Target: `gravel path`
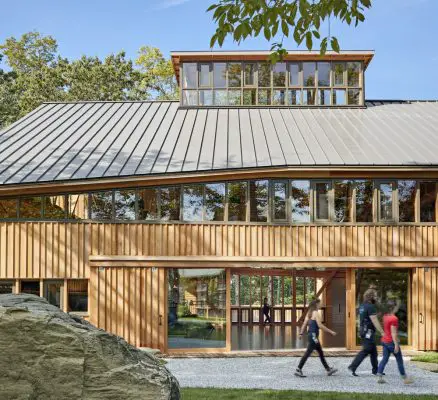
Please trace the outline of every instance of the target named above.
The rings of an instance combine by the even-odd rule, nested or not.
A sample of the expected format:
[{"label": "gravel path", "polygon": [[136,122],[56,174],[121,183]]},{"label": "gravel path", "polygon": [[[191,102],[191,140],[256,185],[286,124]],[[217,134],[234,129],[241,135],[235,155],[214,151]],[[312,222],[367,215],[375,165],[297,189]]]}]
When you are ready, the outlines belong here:
[{"label": "gravel path", "polygon": [[422,370],[405,360],[405,365],[407,372],[416,381],[411,385],[404,385],[399,376],[395,360],[391,358],[385,370],[387,384],[378,384],[376,378],[370,373],[370,363],[368,359],[363,362],[358,371],[359,377],[353,377],[347,369],[352,358],[328,357],[329,364],[339,369],[338,373],[331,377],[327,377],[317,357],[311,357],[307,362],[303,370],[307,378],[298,378],[293,375],[294,370],[299,361],[298,357],[269,357],[243,358],[222,358],[202,359],[198,358],[176,359],[167,359],[168,364],[166,366],[176,377],[182,387],[249,388],[262,389],[324,391],[379,393],[438,394],[438,374]]}]

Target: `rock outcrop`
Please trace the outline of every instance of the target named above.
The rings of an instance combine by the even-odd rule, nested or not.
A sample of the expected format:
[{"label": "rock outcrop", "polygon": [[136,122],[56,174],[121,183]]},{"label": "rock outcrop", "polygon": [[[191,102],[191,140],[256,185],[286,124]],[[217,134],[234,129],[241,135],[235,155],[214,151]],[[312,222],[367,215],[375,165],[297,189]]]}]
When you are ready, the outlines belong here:
[{"label": "rock outcrop", "polygon": [[121,338],[97,328],[80,318],[64,313],[41,298],[33,295],[19,294],[0,295],[0,396],[1,400],[12,399],[57,399],[112,399],[116,400],[145,399],[180,399],[178,383],[171,373],[153,356],[134,347]]}]

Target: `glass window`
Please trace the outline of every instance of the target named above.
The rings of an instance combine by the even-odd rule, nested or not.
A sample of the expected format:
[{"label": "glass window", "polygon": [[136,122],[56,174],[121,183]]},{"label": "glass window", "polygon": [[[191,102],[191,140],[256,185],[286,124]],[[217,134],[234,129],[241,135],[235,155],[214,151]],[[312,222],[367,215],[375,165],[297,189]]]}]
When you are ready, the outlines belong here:
[{"label": "glass window", "polygon": [[211,64],[209,63],[203,63],[199,64],[199,86],[206,87],[211,87],[211,73],[210,75],[211,68]]},{"label": "glass window", "polygon": [[286,206],[287,194],[287,182],[273,182],[273,216],[274,220],[286,220],[287,216]]},{"label": "glass window", "polygon": [[226,344],[226,274],[224,269],[169,269],[168,274],[168,347],[172,349],[179,348],[224,348]]},{"label": "glass window", "polygon": [[252,63],[246,63],[244,66],[244,80],[245,86],[254,86],[256,82],[255,81],[255,70],[256,64]]},{"label": "glass window", "polygon": [[295,180],[291,182],[291,198],[292,220],[294,222],[302,223],[306,223],[310,222],[310,181],[306,180]]},{"label": "glass window", "polygon": [[302,104],[307,105],[315,105],[315,90],[313,89],[306,89],[302,91],[303,95]]},{"label": "glass window", "polygon": [[275,105],[285,105],[286,103],[286,90],[284,89],[274,89],[273,92],[272,104]]},{"label": "glass window", "polygon": [[260,276],[258,275],[252,275],[250,276],[251,290],[251,296],[250,294],[251,301],[251,305],[254,306],[261,306],[261,287]]},{"label": "glass window", "polygon": [[116,220],[136,220],[136,211],[135,207],[136,199],[136,194],[135,190],[116,190],[114,194],[114,200],[115,216]]},{"label": "glass window", "polygon": [[250,220],[253,222],[267,222],[268,206],[268,180],[261,180],[259,181],[250,181],[250,187],[249,185],[250,195]]},{"label": "glass window", "polygon": [[305,285],[304,284],[304,277],[298,276],[300,277],[296,277],[296,305],[299,306],[304,306],[305,301],[304,298]]},{"label": "glass window", "polygon": [[333,105],[346,105],[346,91],[343,89],[337,89],[333,90]]},{"label": "glass window", "polygon": [[398,183],[398,191],[399,213],[399,222],[415,222],[415,210],[416,188],[416,181],[410,180],[399,180]]},{"label": "glass window", "polygon": [[68,300],[67,298],[68,312],[88,312],[88,280],[69,280],[67,284]]},{"label": "glass window", "polygon": [[20,292],[23,293],[32,294],[38,296],[40,296],[40,282],[38,281],[30,281],[24,280],[20,282]]},{"label": "glass window", "polygon": [[361,180],[355,181],[356,191],[356,222],[373,222],[373,182],[370,180]]},{"label": "glass window", "polygon": [[17,218],[17,199],[0,199],[0,219],[11,218]]},{"label": "glass window", "polygon": [[289,63],[289,86],[298,86],[301,84],[300,79],[300,63]]},{"label": "glass window", "polygon": [[330,63],[328,62],[318,62],[318,86],[330,86]]},{"label": "glass window", "polygon": [[304,62],[302,63],[303,73],[303,85],[306,86],[315,86],[315,79],[316,63],[314,62]]},{"label": "glass window", "polygon": [[190,186],[184,186],[183,191],[183,217],[184,221],[202,221],[203,203],[203,185],[192,185]]},{"label": "glass window", "polygon": [[214,183],[210,184],[205,184],[205,214],[204,219],[208,221],[224,221],[224,214],[225,192],[225,183]]},{"label": "glass window", "polygon": [[229,63],[228,66],[228,86],[231,87],[241,87],[242,83],[242,76],[241,78],[242,72],[242,68],[241,63]]},{"label": "glass window", "polygon": [[334,220],[337,222],[352,222],[352,204],[353,186],[353,182],[349,180],[344,180],[340,181],[334,181]]},{"label": "glass window", "polygon": [[436,196],[437,192],[436,187],[436,182],[420,182],[420,222],[436,222]]},{"label": "glass window", "polygon": [[168,187],[166,188],[160,188],[160,218],[165,221],[172,220],[180,220],[180,187]]},{"label": "glass window", "polygon": [[63,195],[59,196],[44,196],[44,217],[50,219],[66,219],[66,197]]},{"label": "glass window", "polygon": [[31,218],[29,219],[41,218],[42,210],[42,197],[26,197],[24,198],[20,198],[19,215],[20,218]]},{"label": "glass window", "polygon": [[379,200],[380,208],[380,220],[393,220],[393,187],[392,183],[379,183],[379,192],[380,202]]},{"label": "glass window", "polygon": [[14,283],[10,281],[0,281],[0,294],[7,294],[14,293]]},{"label": "glass window", "polygon": [[[273,284],[273,296],[272,305],[277,306],[282,306],[283,288],[283,281],[281,276],[272,276]],[[286,292],[285,294],[285,304],[286,302]]]},{"label": "glass window", "polygon": [[271,103],[271,90],[269,89],[259,89],[258,94],[258,104],[261,105],[270,105]]},{"label": "glass window", "polygon": [[45,281],[44,284],[44,295],[45,299],[49,302],[49,304],[53,305],[59,308],[63,307],[62,295],[63,297],[63,282],[61,281]]},{"label": "glass window", "polygon": [[338,85],[342,86],[345,85],[344,75],[345,69],[345,63],[342,63],[337,62],[333,63],[333,71],[334,81],[334,85]]},{"label": "glass window", "polygon": [[318,220],[329,220],[329,198],[330,182],[315,182],[315,196],[316,218]]},{"label": "glass window", "polygon": [[273,86],[276,87],[285,87],[286,85],[286,63],[278,62],[273,67]]},{"label": "glass window", "polygon": [[[233,306],[239,305],[239,275],[232,274],[234,275],[231,275],[230,291],[231,291],[230,295],[231,301],[231,305],[235,305]],[[237,317],[236,321],[232,321],[234,322],[238,322],[238,318]]]},{"label": "glass window", "polygon": [[358,87],[360,84],[360,62],[348,62],[347,65],[347,72],[348,86]]},{"label": "glass window", "polygon": [[199,93],[199,105],[202,106],[209,106],[213,105],[213,91],[211,90],[200,90]]},{"label": "glass window", "polygon": [[113,202],[113,198],[112,191],[106,191],[104,192],[96,192],[90,194],[90,218],[94,220],[112,220]]},{"label": "glass window", "polygon": [[227,105],[227,91],[225,90],[215,90],[214,93],[214,105],[220,106]]},{"label": "glass window", "polygon": [[348,104],[351,105],[360,105],[361,101],[360,96],[361,98],[361,91],[358,89],[348,89]]},{"label": "glass window", "polygon": [[301,90],[289,90],[288,93],[288,104],[291,105],[298,105],[302,104],[302,94]]},{"label": "glass window", "polygon": [[330,100],[330,96],[331,92],[329,89],[319,89],[318,92],[318,101],[319,105],[329,105],[331,104]]},{"label": "glass window", "polygon": [[183,99],[183,105],[188,106],[194,106],[198,105],[198,92],[195,90],[183,90],[183,95],[182,93]]},{"label": "glass window", "polygon": [[241,275],[240,278],[239,302],[241,306],[249,306],[250,304],[250,280],[249,276],[245,275]]},{"label": "glass window", "polygon": [[214,63],[213,66],[214,87],[217,88],[225,88],[226,86],[226,63]]},{"label": "glass window", "polygon": [[242,99],[241,100],[242,93],[241,95],[241,90],[229,90],[228,93],[228,104],[231,105],[241,105]]},{"label": "glass window", "polygon": [[139,220],[154,220],[158,219],[158,202],[159,190],[154,188],[146,188],[138,190],[138,204]]},{"label": "glass window", "polygon": [[197,86],[197,63],[183,63],[182,76],[182,86],[184,89],[189,88],[196,88]]},{"label": "glass window", "polygon": [[257,101],[256,89],[244,89],[243,92],[243,104],[246,105],[256,105]]},{"label": "glass window", "polygon": [[247,195],[247,182],[234,182],[228,184],[228,221],[246,221]]},{"label": "glass window", "polygon": [[83,193],[81,194],[72,194],[68,195],[68,219],[88,219],[88,206],[89,198],[88,193]]},{"label": "glass window", "polygon": [[261,87],[270,87],[271,85],[271,64],[267,63],[259,63],[258,66],[258,86]]}]

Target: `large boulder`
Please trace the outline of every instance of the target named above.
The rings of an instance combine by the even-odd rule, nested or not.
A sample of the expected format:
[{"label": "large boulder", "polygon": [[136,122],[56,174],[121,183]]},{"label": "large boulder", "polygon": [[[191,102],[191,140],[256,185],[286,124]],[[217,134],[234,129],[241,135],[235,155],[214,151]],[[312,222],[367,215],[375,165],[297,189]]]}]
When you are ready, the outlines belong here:
[{"label": "large boulder", "polygon": [[101,399],[127,400],[132,399],[180,399],[178,383],[171,373],[153,356],[132,346],[121,338],[97,328],[80,318],[64,313],[44,299],[33,295],[15,294],[0,295],[0,399]]}]

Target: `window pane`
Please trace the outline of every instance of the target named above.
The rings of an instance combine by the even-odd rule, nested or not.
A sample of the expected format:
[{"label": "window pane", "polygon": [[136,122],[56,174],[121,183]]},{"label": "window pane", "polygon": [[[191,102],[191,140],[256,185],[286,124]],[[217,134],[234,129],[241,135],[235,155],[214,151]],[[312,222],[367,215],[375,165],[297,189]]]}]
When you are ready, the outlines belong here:
[{"label": "window pane", "polygon": [[17,218],[17,199],[0,199],[0,219],[9,218]]},{"label": "window pane", "polygon": [[136,220],[136,215],[135,207],[136,195],[135,190],[119,190],[121,191],[115,190],[115,200],[114,204],[115,210],[115,218],[118,220]]},{"label": "window pane", "polygon": [[292,217],[292,221],[297,222],[306,223],[310,221],[310,182],[305,180],[296,180],[291,182],[291,199]]},{"label": "window pane", "polygon": [[380,220],[393,220],[393,210],[392,192],[393,192],[391,183],[382,183],[379,185],[380,191]]},{"label": "window pane", "polygon": [[219,105],[219,106],[223,105],[227,105],[227,91],[225,90],[215,90],[214,93],[214,105]]},{"label": "window pane", "polygon": [[314,62],[304,62],[303,64],[302,62],[303,70],[303,86],[315,86],[315,79],[316,63]]},{"label": "window pane", "polygon": [[257,98],[256,93],[256,89],[244,89],[243,92],[243,104],[246,105],[256,105],[256,100]]},{"label": "window pane", "polygon": [[296,86],[300,85],[299,72],[300,74],[300,64],[298,63],[289,63],[289,86]]},{"label": "window pane", "polygon": [[273,298],[272,305],[277,306],[281,306],[282,304],[282,298],[283,286],[282,277],[280,276],[274,276],[272,277],[273,283]]},{"label": "window pane", "polygon": [[199,105],[204,106],[209,106],[213,105],[213,91],[211,90],[200,90],[199,93]]},{"label": "window pane", "polygon": [[336,222],[352,222],[351,212],[352,210],[352,202],[353,182],[348,180],[343,180],[341,181],[335,181],[334,184],[334,218]]},{"label": "window pane", "polygon": [[66,200],[64,195],[59,196],[44,196],[44,217],[50,219],[62,219],[66,218]]},{"label": "window pane", "polygon": [[96,220],[108,220],[112,219],[112,191],[107,191],[105,192],[99,192],[91,193],[90,198],[91,203],[90,206],[90,218]]},{"label": "window pane", "polygon": [[252,275],[251,277],[250,275],[251,289],[251,305],[254,306],[260,306],[261,304],[261,290],[260,284],[261,284],[259,275]]},{"label": "window pane", "polygon": [[34,294],[32,295],[40,296],[40,282],[38,281],[21,281],[20,290],[21,293]]},{"label": "window pane", "polygon": [[[239,279],[239,275],[232,274],[234,275],[231,276],[230,291],[231,305],[239,305],[239,283],[238,285]],[[234,322],[238,322],[238,320],[236,321],[232,321]]]},{"label": "window pane", "polygon": [[89,202],[88,192],[83,194],[72,194],[68,195],[68,219],[88,219],[88,200]]},{"label": "window pane", "polygon": [[334,85],[343,85],[345,84],[344,79],[345,63],[333,63],[333,69],[334,81]]},{"label": "window pane", "polygon": [[231,105],[241,105],[241,90],[229,90],[228,95],[228,104]]},{"label": "window pane", "polygon": [[160,188],[160,216],[161,220],[180,220],[180,187],[170,187],[168,188]]},{"label": "window pane", "polygon": [[238,182],[234,183],[228,183],[228,221],[246,221],[246,198],[247,182]]},{"label": "window pane", "polygon": [[372,212],[373,204],[373,182],[370,180],[355,181],[356,189],[356,222],[373,222],[373,210]]},{"label": "window pane", "polygon": [[197,79],[197,63],[183,63],[182,85],[184,89],[189,88],[195,88],[197,87],[196,83]]},{"label": "window pane", "polygon": [[284,276],[284,305],[292,305],[293,303],[293,278],[289,276]]},{"label": "window pane", "polygon": [[286,63],[283,63],[279,62],[281,63],[276,63],[273,67],[273,86],[276,87],[285,87],[286,85]]},{"label": "window pane", "polygon": [[198,105],[198,92],[195,90],[184,90],[183,93],[183,105],[188,106],[193,106]]},{"label": "window pane", "polygon": [[274,182],[273,192],[274,196],[273,203],[274,208],[273,211],[273,216],[275,220],[286,220],[286,210],[287,188],[287,182]]},{"label": "window pane", "polygon": [[398,189],[399,211],[399,222],[415,222],[415,209],[416,187],[416,181],[410,180],[404,180],[402,181],[398,181]]},{"label": "window pane", "polygon": [[68,312],[88,312],[88,280],[71,280],[67,282],[68,298]]},{"label": "window pane", "polygon": [[55,281],[45,281],[44,284],[44,296],[49,303],[50,304],[55,306],[59,308],[62,308],[61,297],[62,296],[63,282]]},{"label": "window pane", "polygon": [[27,198],[20,198],[19,215],[20,218],[41,218],[42,198],[40,197],[29,197]]},{"label": "window pane", "polygon": [[271,103],[271,90],[269,89],[259,89],[258,102],[258,104],[263,105],[270,105]]},{"label": "window pane", "polygon": [[315,185],[316,215],[316,219],[321,220],[329,220],[329,182],[317,182]]},{"label": "window pane", "polygon": [[319,62],[318,65],[318,86],[330,86],[330,63],[328,62]]},{"label": "window pane", "polygon": [[285,105],[286,103],[286,90],[284,89],[276,89],[273,91],[273,95],[272,104],[277,105]]},{"label": "window pane", "polygon": [[199,85],[205,87],[205,86],[209,87],[211,86],[210,73],[210,68],[211,68],[209,63],[205,64],[200,64],[199,69]]},{"label": "window pane", "polygon": [[270,87],[271,85],[271,64],[267,63],[259,63],[258,66],[258,86],[261,87]]},{"label": "window pane", "polygon": [[347,68],[348,86],[351,86],[358,87],[360,82],[360,63],[358,62],[348,62],[347,64]]},{"label": "window pane", "polygon": [[202,221],[203,199],[203,185],[193,185],[191,186],[184,186],[183,191],[183,217],[184,221]]},{"label": "window pane", "polygon": [[301,98],[302,94],[301,90],[289,90],[288,93],[288,104],[291,105],[298,105],[302,104],[302,100]]},{"label": "window pane", "polygon": [[253,222],[267,222],[268,204],[268,180],[261,180],[259,181],[250,181],[250,220]]},{"label": "window pane", "polygon": [[307,105],[315,105],[315,90],[313,89],[307,89],[303,90],[303,100],[302,104]]},{"label": "window pane", "polygon": [[239,63],[229,63],[228,66],[228,86],[231,87],[240,87],[242,82],[241,73],[241,64]]},{"label": "window pane", "polygon": [[330,97],[331,91],[329,90],[318,90],[318,103],[321,105],[330,105]]},{"label": "window pane", "polygon": [[245,80],[245,86],[251,86],[255,85],[255,68],[256,64],[250,63],[246,64],[245,64],[244,68]]},{"label": "window pane", "polygon": [[7,294],[14,293],[14,283],[9,281],[0,281],[0,294]]},{"label": "window pane", "polygon": [[159,190],[154,188],[146,188],[138,191],[138,204],[139,220],[154,220],[158,219],[158,198]]},{"label": "window pane", "polygon": [[351,105],[359,105],[360,103],[360,99],[361,91],[358,89],[348,89],[348,104]]},{"label": "window pane", "polygon": [[224,221],[224,213],[225,191],[225,183],[217,183],[213,184],[205,184],[205,220],[210,221]]},{"label": "window pane", "polygon": [[420,222],[436,222],[436,214],[435,216],[436,208],[436,182],[420,182]]},{"label": "window pane", "polygon": [[333,105],[345,105],[346,103],[346,91],[342,89],[336,89],[334,90],[333,91]]},{"label": "window pane", "polygon": [[226,86],[226,63],[214,63],[213,66],[214,86],[214,87],[219,88],[225,88]]},{"label": "window pane", "polygon": [[240,284],[239,301],[241,306],[244,305],[249,306],[250,300],[250,295],[249,297],[250,291],[250,281],[249,276],[245,275],[241,275],[240,278]]}]

